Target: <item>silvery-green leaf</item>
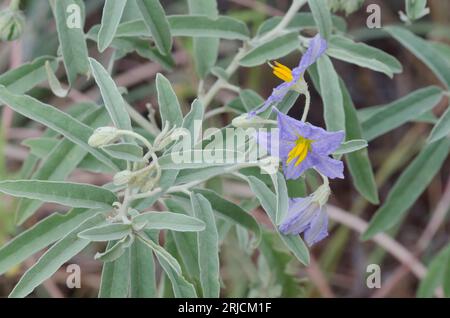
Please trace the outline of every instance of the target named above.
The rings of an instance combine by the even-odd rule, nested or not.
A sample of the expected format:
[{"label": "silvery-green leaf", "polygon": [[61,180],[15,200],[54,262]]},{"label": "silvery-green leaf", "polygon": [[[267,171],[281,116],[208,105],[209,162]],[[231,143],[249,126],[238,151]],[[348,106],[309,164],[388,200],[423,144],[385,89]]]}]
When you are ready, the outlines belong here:
[{"label": "silvery-green leaf", "polygon": [[203,293],[203,297],[212,298],[218,298],[220,293],[220,278],[219,253],[219,242],[215,219],[211,205],[207,199],[200,194],[191,193],[190,200],[191,198],[192,209],[197,217],[202,220],[203,220],[206,225],[205,230],[197,234],[198,254],[198,261],[200,269],[200,280]]},{"label": "silvery-green leaf", "polygon": [[103,9],[101,24],[100,30],[98,34],[98,48],[100,52],[103,52],[111,43],[115,35],[118,26],[122,17],[123,12],[127,1],[119,0],[106,0]]},{"label": "silvery-green leaf", "polygon": [[18,235],[0,248],[0,274],[4,273],[9,269],[23,261],[40,250],[58,240],[74,229],[88,218],[93,215],[93,211],[88,209],[76,208],[64,214],[54,213]]},{"label": "silvery-green leaf", "polygon": [[140,240],[136,239],[130,247],[130,274],[131,278],[130,283],[130,297],[135,298],[153,298],[157,296],[155,271],[155,267],[152,250]]},{"label": "silvery-green leaf", "polygon": [[181,127],[183,119],[181,110],[179,102],[177,97],[170,83],[166,77],[159,72],[156,77],[156,85],[158,98],[159,110],[161,117],[163,128],[166,124],[167,121],[171,128],[172,126]]},{"label": "silvery-green leaf", "polygon": [[90,58],[90,66],[95,80],[100,89],[101,94],[107,110],[114,124],[117,128],[127,130],[131,130],[131,121],[128,113],[126,109],[125,102],[123,98],[110,75],[101,64],[94,59]]},{"label": "silvery-green leaf", "polygon": [[317,26],[322,37],[327,40],[330,38],[332,30],[332,23],[331,14],[326,0],[308,0],[309,7],[313,16]]},{"label": "silvery-green leaf", "polygon": [[131,143],[119,143],[103,146],[102,149],[103,150],[112,157],[118,159],[132,161],[142,161],[143,155],[143,149],[139,146],[135,144]]},{"label": "silvery-green leaf", "polygon": [[106,249],[104,252],[101,253],[97,252],[94,258],[101,261],[106,262],[111,262],[117,259],[123,255],[127,248],[129,248],[132,243],[133,245],[134,237],[131,235],[127,235],[120,240],[115,243],[112,247]]},{"label": "silvery-green leaf", "polygon": [[0,101],[7,104],[10,107],[21,114],[43,124],[52,129],[60,133],[89,152],[102,162],[103,162],[115,170],[119,170],[116,164],[100,151],[89,146],[87,142],[89,138],[93,133],[93,129],[54,107],[41,102],[31,97],[23,95],[16,95],[12,93],[4,87],[0,86]]},{"label": "silvery-green leaf", "polygon": [[55,96],[62,98],[66,97],[69,92],[69,89],[64,89],[55,74],[48,60],[45,63],[45,67],[47,75],[48,83],[51,90]]},{"label": "silvery-green leaf", "polygon": [[364,239],[368,239],[380,232],[391,228],[399,222],[404,215],[426,188],[436,174],[440,169],[450,150],[450,139],[442,139],[433,143],[427,145],[407,168],[403,172],[392,188],[385,202],[375,213],[362,237]]},{"label": "silvery-green leaf", "polygon": [[333,152],[333,154],[338,155],[346,154],[349,153],[354,152],[358,150],[366,148],[368,145],[367,141],[363,139],[353,139],[355,140],[350,140],[343,142],[337,150]]},{"label": "silvery-green leaf", "polygon": [[450,107],[448,107],[444,113],[440,118],[439,120],[433,128],[428,138],[427,142],[430,143],[434,142],[449,135],[450,133]]},{"label": "silvery-green leaf", "polygon": [[[450,265],[450,245],[448,245],[441,249],[441,250],[429,263],[426,276],[422,279],[417,290],[417,297],[422,298],[428,298],[432,297],[435,291],[439,287],[444,287],[444,292],[448,287],[448,277],[445,276],[448,275],[448,269]],[[447,293],[445,297],[448,297]]]},{"label": "silvery-green leaf", "polygon": [[385,28],[386,31],[410,51],[419,59],[429,67],[433,72],[442,82],[448,89],[450,86],[450,72],[448,72],[450,65],[435,49],[429,42],[417,36],[410,31],[406,29],[399,27],[390,26]]},{"label": "silvery-green leaf", "polygon": [[[128,248],[119,258],[111,262],[104,263],[101,277],[101,281],[99,293],[98,298],[123,298],[127,297],[129,292],[130,274],[130,251]],[[109,248],[114,244],[111,242],[109,242],[106,248]]]},{"label": "silvery-green leaf", "polygon": [[147,229],[167,229],[177,231],[203,231],[205,228],[205,223],[197,218],[196,218],[178,213],[168,212],[145,212],[135,216],[132,220],[133,224],[139,226],[142,224]]},{"label": "silvery-green leaf", "polygon": [[157,47],[161,53],[166,55],[170,53],[172,46],[172,41],[171,32],[164,9],[158,0],[136,0],[141,12],[143,19],[144,23],[152,35],[153,40],[154,40]]},{"label": "silvery-green leaf", "polygon": [[110,208],[117,198],[112,192],[103,188],[87,184],[50,181],[24,180],[18,180],[14,181],[0,181],[0,192],[15,196],[62,204],[63,205],[74,207],[94,208],[105,209]]},{"label": "silvery-green leaf", "polygon": [[[79,17],[79,14],[84,14],[84,5],[82,1],[78,0],[58,0],[55,4],[54,12],[59,41],[61,49],[69,83],[72,86],[78,74],[86,75],[89,74],[89,69],[88,52],[84,34],[83,32],[84,20],[84,16]],[[75,22],[80,22],[81,24],[77,26]]]},{"label": "silvery-green leaf", "polygon": [[376,112],[362,123],[363,135],[364,139],[370,141],[381,135],[390,131],[413,119],[436,106],[442,97],[442,90],[438,87],[434,86],[430,86],[415,91],[393,102],[378,108]]},{"label": "silvery-green leaf", "polygon": [[400,73],[402,70],[402,66],[396,58],[378,49],[367,45],[363,43],[357,43],[343,36],[335,35],[330,38],[327,54],[332,57],[350,63],[384,73],[392,78],[394,73]]},{"label": "silvery-green leaf", "polygon": [[293,32],[277,37],[270,41],[264,43],[251,49],[239,62],[240,65],[247,67],[253,67],[265,63],[269,60],[276,59],[285,56],[293,51],[298,48],[299,48],[300,44],[297,32]]},{"label": "silvery-green leaf", "polygon": [[142,234],[141,233],[138,237],[138,238],[149,247],[151,248],[157,257],[161,264],[162,261],[169,266],[171,270],[173,270],[176,274],[181,275],[181,267],[177,260],[167,251],[162,247],[158,244],[154,242],[150,239]]},{"label": "silvery-green leaf", "polygon": [[56,243],[31,267],[27,271],[21,278],[12,291],[9,296],[11,298],[19,298],[27,296],[29,294],[39,285],[54,274],[62,265],[80,252],[89,244],[89,241],[79,238],[78,233],[87,228],[103,223],[105,220],[104,216],[100,215],[96,215],[87,220]]},{"label": "silvery-green leaf", "polygon": [[336,131],[345,130],[345,116],[342,92],[339,83],[339,78],[330,59],[326,56],[321,56],[317,62],[317,67],[320,85],[320,90],[322,99],[324,106],[324,116],[327,130],[332,131]]},{"label": "silvery-green leaf", "polygon": [[90,228],[86,229],[78,234],[79,237],[87,240],[96,242],[107,241],[119,240],[128,235],[132,234],[132,229],[131,224],[113,223],[112,224],[108,224],[100,226]]},{"label": "silvery-green leaf", "polygon": [[199,138],[201,132],[204,113],[204,108],[202,104],[199,99],[195,99],[191,105],[191,109],[187,115],[183,119],[182,127],[187,129],[190,133],[192,137],[192,142],[193,144],[197,142]]}]

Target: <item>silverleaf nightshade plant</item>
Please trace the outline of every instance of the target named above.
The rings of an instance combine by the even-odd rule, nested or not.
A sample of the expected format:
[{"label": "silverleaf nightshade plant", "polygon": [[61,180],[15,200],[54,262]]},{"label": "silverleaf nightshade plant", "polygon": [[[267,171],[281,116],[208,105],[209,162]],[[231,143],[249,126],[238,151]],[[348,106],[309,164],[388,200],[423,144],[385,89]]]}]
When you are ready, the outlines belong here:
[{"label": "silverleaf nightshade plant", "polygon": [[[119,1],[106,0],[100,8],[80,0],[58,0],[43,8],[54,16],[40,26],[30,13],[30,2],[15,0],[0,13],[0,32],[3,41],[18,39],[33,25],[55,41],[31,41],[28,35],[20,39],[34,57],[39,52],[53,52],[54,56],[42,56],[0,75],[0,98],[7,122],[12,112],[22,115],[15,124],[46,129],[39,137],[22,140],[30,152],[19,171],[0,180],[0,193],[17,198],[16,223],[21,226],[3,242],[2,222],[0,218],[0,276],[16,277],[9,297],[40,296],[43,283],[68,264],[80,266],[82,276],[86,257],[93,257],[102,264],[98,297],[300,297],[307,296],[294,272],[309,264],[311,247],[327,273],[332,273],[347,242],[341,231],[329,231],[332,221],[362,233],[365,240],[399,224],[442,165],[450,149],[447,136],[450,130],[447,111],[438,122],[430,113],[450,85],[445,48],[432,44],[401,27],[387,27],[385,31],[424,62],[446,88],[424,87],[386,105],[356,110],[345,83],[334,67],[335,59],[393,77],[403,69],[395,57],[361,42],[355,42],[346,29],[346,19],[330,14],[330,8],[354,12],[362,2],[353,0],[350,6],[343,1],[293,0],[283,16],[267,18],[253,35],[245,23],[218,9],[217,0],[189,0],[177,7],[154,0]],[[366,147],[372,140],[408,122],[418,120],[435,123],[427,144],[394,184],[392,190],[367,226],[357,215],[368,202],[379,204],[378,190]],[[428,279],[423,269],[416,274],[422,281],[418,294],[427,296],[439,291],[433,278],[444,273],[439,264],[449,251],[442,249]],[[258,81],[242,81],[238,70],[255,70],[259,65],[263,82],[270,80],[269,72],[282,81],[265,99]],[[387,237],[374,241],[402,262],[409,251]],[[424,15],[425,1],[408,2],[408,24]],[[44,202],[58,203],[59,211],[40,210]],[[39,253],[35,264],[26,268],[20,264]],[[356,207],[352,215],[335,206],[345,207],[348,202]],[[258,24],[262,15],[250,11],[248,19]],[[80,183],[80,170],[94,183]],[[83,25],[87,18],[95,24],[89,30]],[[380,171],[391,173],[381,161]],[[345,192],[340,189],[343,182],[349,183]],[[401,249],[400,258],[391,244]],[[424,267],[417,259],[414,269]],[[42,81],[49,90],[42,92]],[[289,69],[291,58],[296,66]]]}]

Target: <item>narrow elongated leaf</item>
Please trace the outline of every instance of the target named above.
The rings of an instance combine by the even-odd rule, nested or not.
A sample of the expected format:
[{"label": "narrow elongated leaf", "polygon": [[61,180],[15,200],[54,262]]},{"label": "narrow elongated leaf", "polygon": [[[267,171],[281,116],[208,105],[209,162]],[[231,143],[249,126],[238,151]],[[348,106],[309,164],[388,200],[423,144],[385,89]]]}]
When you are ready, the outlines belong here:
[{"label": "narrow elongated leaf", "polygon": [[168,252],[162,247],[158,244],[154,242],[150,239],[142,236],[141,234],[140,236],[138,236],[142,241],[144,243],[153,250],[153,251],[157,257],[160,262],[163,260],[173,271],[179,275],[181,275],[181,267],[177,260]]},{"label": "narrow elongated leaf", "polygon": [[399,27],[390,26],[385,28],[386,31],[410,51],[419,59],[429,67],[433,72],[442,82],[448,89],[450,86],[450,72],[448,72],[450,65],[435,49],[429,42],[417,36],[410,31],[406,29]]},{"label": "narrow elongated leaf", "polygon": [[73,207],[77,207],[106,209],[111,208],[113,203],[117,201],[117,197],[110,191],[103,188],[87,184],[49,181],[21,180],[15,181],[0,181],[0,192],[19,197],[24,197],[48,202],[52,202]]},{"label": "narrow elongated leaf", "polygon": [[339,83],[339,78],[330,59],[326,56],[321,56],[317,62],[317,67],[319,78],[321,95],[324,106],[324,114],[327,130],[334,131],[345,130],[345,116],[342,92]]},{"label": "narrow elongated leaf", "polygon": [[87,142],[89,138],[93,133],[93,129],[77,120],[69,115],[49,105],[43,103],[29,96],[17,95],[13,94],[4,87],[0,86],[0,101],[6,104],[19,113],[29,118],[39,122],[60,133],[89,152],[95,157],[115,170],[119,170],[116,164],[108,158],[105,154],[98,150],[89,146]]},{"label": "narrow elongated leaf", "polygon": [[288,192],[285,178],[281,172],[277,172],[275,175],[271,175],[272,181],[274,185],[275,191],[277,198],[276,223],[277,225],[281,223],[287,215],[289,203]]},{"label": "narrow elongated leaf", "polygon": [[89,228],[84,230],[78,234],[79,237],[90,241],[109,241],[118,240],[132,233],[132,228],[130,224],[114,223],[112,224],[107,224],[95,227]]},{"label": "narrow elongated leaf", "polygon": [[172,287],[175,298],[197,298],[197,295],[194,286],[185,279],[181,274],[176,272],[169,264],[166,259],[162,258],[161,255],[157,254],[156,255],[160,264],[169,278],[171,282]]},{"label": "narrow elongated leaf", "polygon": [[80,22],[80,15],[85,13],[83,11],[84,6],[83,2],[79,0],[59,0],[55,2],[55,7],[54,11],[59,42],[60,44],[69,83],[72,86],[78,74],[88,75],[89,71],[88,51],[83,31],[84,17],[83,15]]},{"label": "narrow elongated leaf", "polygon": [[[276,220],[276,205],[277,199],[275,195],[262,181],[255,177],[249,176],[248,178],[249,184],[252,190],[255,194],[274,225],[277,229]],[[309,265],[309,252],[306,246],[300,236],[296,235],[283,235],[277,231],[280,237],[289,249],[297,258],[302,264]]]},{"label": "narrow elongated leaf", "polygon": [[64,215],[58,213],[54,213],[18,235],[0,249],[0,275],[4,273],[12,267],[22,262],[29,257],[47,246],[58,240],[78,226],[88,218],[94,214],[93,210],[77,208],[71,210]]},{"label": "narrow elongated leaf", "polygon": [[204,108],[201,102],[197,98],[192,102],[190,111],[183,120],[182,126],[190,132],[192,139],[193,144],[197,143],[201,132],[204,113]]},{"label": "narrow elongated leaf", "polygon": [[308,0],[308,2],[310,9],[320,33],[323,38],[327,40],[330,38],[332,30],[332,21],[331,16],[328,5],[326,0]]},{"label": "narrow elongated leaf", "polygon": [[327,54],[331,57],[374,70],[385,74],[392,78],[394,73],[399,73],[402,71],[402,67],[399,61],[394,57],[378,49],[367,45],[363,43],[356,43],[345,37],[336,35],[330,38]]},{"label": "narrow elongated leaf", "polygon": [[356,139],[354,140],[350,140],[342,143],[341,145],[333,154],[337,155],[350,153],[367,147],[368,144],[366,140],[360,139]]},{"label": "narrow elongated leaf", "polygon": [[123,12],[127,1],[115,0],[106,0],[103,10],[100,30],[98,36],[98,48],[100,52],[103,52],[111,43],[115,35],[115,33],[122,17]]},{"label": "narrow elongated leaf", "polygon": [[277,37],[270,41],[262,44],[250,50],[239,62],[241,66],[251,67],[266,63],[269,60],[277,59],[286,55],[290,53],[299,47],[300,43],[298,39],[298,32],[293,32],[282,36]]},{"label": "narrow elongated leaf", "polygon": [[36,287],[50,277],[66,262],[83,250],[89,243],[89,241],[79,238],[78,233],[87,228],[100,224],[106,220],[101,214],[90,218],[55,244],[24,274],[11,293],[8,297],[15,298],[24,297],[31,293],[34,289]]},{"label": "narrow elongated leaf", "polygon": [[139,146],[135,144],[131,143],[119,143],[115,144],[107,145],[101,148],[112,157],[123,160],[136,161],[142,161],[143,157],[143,149]]},{"label": "narrow elongated leaf", "polygon": [[[100,288],[98,298],[123,298],[127,297],[129,292],[130,272],[130,251],[128,248],[119,258],[112,262],[108,262],[104,263],[102,272]],[[112,242],[108,243],[108,249],[114,244]]]},{"label": "narrow elongated leaf", "polygon": [[160,0],[136,0],[142,14],[144,22],[148,29],[151,33],[157,47],[162,54],[166,55],[170,53],[172,47],[172,43],[171,32],[167,18],[163,8],[159,1]]},{"label": "narrow elongated leaf", "polygon": [[[448,269],[450,265],[450,245],[447,245],[433,258],[428,266],[427,274],[421,281],[419,286],[417,290],[417,297],[424,298],[428,298],[432,297],[436,289],[444,284],[447,278],[446,277],[448,274]],[[447,287],[444,285],[444,289]]]},{"label": "narrow elongated leaf", "polygon": [[390,131],[415,118],[436,106],[442,97],[442,90],[438,87],[434,86],[430,86],[415,91],[393,102],[378,109],[375,113],[362,123],[363,135],[364,139],[370,141],[381,135]]},{"label": "narrow elongated leaf", "polygon": [[448,107],[444,113],[440,118],[439,120],[433,128],[427,141],[430,143],[434,142],[449,135],[450,133],[450,107]]},{"label": "narrow elongated leaf", "polygon": [[[194,48],[194,58],[196,65],[196,70],[200,77],[203,78],[209,73],[211,69],[215,64],[217,60],[219,45],[219,38],[210,37],[212,38],[193,38]],[[188,1],[189,9],[189,13],[194,14],[203,15],[207,17],[214,18],[218,17],[217,0],[206,0],[202,1],[190,0]]]},{"label": "narrow elongated leaf", "polygon": [[159,108],[163,125],[163,127],[165,126],[167,121],[171,126],[182,127],[183,118],[179,102],[175,93],[170,83],[167,78],[162,75],[163,74],[158,73],[156,77],[156,85],[158,98]]},{"label": "narrow elongated leaf", "polygon": [[29,63],[24,64],[17,68],[8,71],[0,75],[0,84],[8,88],[12,92],[18,94],[24,93],[28,91],[46,79],[46,75],[45,64],[48,60],[50,66],[53,71],[55,71],[57,66],[56,58],[49,56],[41,56]]},{"label": "narrow elongated leaf", "polygon": [[402,174],[390,192],[384,204],[376,212],[371,220],[367,229],[363,235],[363,239],[368,239],[380,232],[388,229],[394,226],[414,203],[420,195],[426,188],[441,167],[449,152],[450,148],[450,140],[446,139],[441,140],[427,145]]},{"label": "narrow elongated leaf", "polygon": [[[86,150],[66,139],[62,139],[54,148],[52,147],[46,154],[45,158],[40,166],[31,177],[32,179],[43,180],[49,180],[58,181],[63,180],[79,165],[86,156],[88,152]],[[42,205],[42,201],[36,200],[22,199],[19,204],[17,210],[16,223],[21,224],[26,220]],[[83,116],[85,124],[95,127],[102,126],[108,122],[108,116],[103,110],[93,109]]]},{"label": "narrow elongated leaf", "polygon": [[139,240],[135,240],[130,248],[131,257],[130,258],[131,263],[130,272],[131,279],[130,282],[130,296],[133,298],[152,298],[157,296],[155,271],[155,267],[152,250],[141,241]]},{"label": "narrow elongated leaf", "polygon": [[106,262],[111,262],[116,260],[123,255],[133,242],[134,240],[134,236],[130,235],[126,235],[128,236],[125,236],[114,244],[111,248],[107,248],[104,252],[97,252],[94,258],[101,261]]},{"label": "narrow elongated leaf", "polygon": [[211,205],[205,197],[200,194],[191,193],[191,197],[192,209],[198,218],[204,221],[206,228],[205,230],[197,234],[198,254],[198,261],[200,268],[200,280],[203,293],[203,297],[212,298],[218,298],[220,291],[219,257],[219,240],[213,211]]},{"label": "narrow elongated leaf", "polygon": [[92,72],[96,82],[100,89],[101,94],[105,104],[105,106],[109,113],[114,124],[117,128],[127,130],[131,130],[131,121],[128,113],[125,106],[125,102],[122,97],[113,80],[109,74],[100,63],[99,63],[94,59],[90,58],[90,64]]},{"label": "narrow elongated leaf", "polygon": [[190,231],[203,231],[205,228],[205,223],[197,218],[196,218],[178,213],[168,212],[146,212],[140,214],[133,218],[133,223],[137,225],[145,225],[145,229],[168,229],[176,231],[181,231],[185,232]]}]

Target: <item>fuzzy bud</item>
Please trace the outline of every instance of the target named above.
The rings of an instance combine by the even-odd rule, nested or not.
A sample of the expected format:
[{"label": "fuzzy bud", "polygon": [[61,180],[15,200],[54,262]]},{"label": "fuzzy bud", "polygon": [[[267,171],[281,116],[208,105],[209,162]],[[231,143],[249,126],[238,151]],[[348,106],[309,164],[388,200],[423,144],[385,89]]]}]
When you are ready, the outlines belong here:
[{"label": "fuzzy bud", "polygon": [[123,170],[115,174],[113,179],[113,183],[118,186],[126,184],[130,181],[133,175],[131,171],[127,170]]},{"label": "fuzzy bud", "polygon": [[101,127],[96,129],[89,139],[88,144],[93,147],[99,147],[107,145],[113,143],[119,136],[117,128],[113,127]]},{"label": "fuzzy bud", "polygon": [[26,23],[24,14],[20,11],[16,10],[6,9],[0,12],[0,39],[3,41],[13,41],[19,38],[22,34],[25,28]]}]

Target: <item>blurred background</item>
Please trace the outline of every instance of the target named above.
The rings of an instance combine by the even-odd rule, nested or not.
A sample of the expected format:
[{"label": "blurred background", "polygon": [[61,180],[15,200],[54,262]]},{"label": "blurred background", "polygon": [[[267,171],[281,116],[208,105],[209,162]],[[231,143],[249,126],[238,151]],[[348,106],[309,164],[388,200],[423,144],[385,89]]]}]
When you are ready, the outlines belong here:
[{"label": "blurred background", "polygon": [[[224,282],[223,297],[271,296],[322,297],[415,297],[418,281],[410,272],[382,249],[371,242],[361,242],[358,233],[332,223],[329,237],[311,250],[313,261],[309,268],[305,268],[291,258],[282,248],[273,250],[273,257],[284,260],[282,268],[275,268],[259,259],[258,252],[247,248],[237,232],[230,232],[223,244],[221,252],[221,269]],[[345,12],[336,12],[347,21],[348,32],[355,41],[361,41],[378,48],[396,57],[403,66],[403,72],[390,79],[385,75],[342,62],[333,60],[336,69],[347,85],[357,109],[386,104],[422,87],[442,84],[424,64],[397,42],[380,30],[366,28],[366,5],[374,3],[380,5],[382,26],[402,24],[398,12],[404,9],[404,0],[367,0],[359,10],[346,16]],[[197,93],[198,81],[192,59],[192,41],[187,38],[176,38],[173,55],[177,66],[172,71],[165,71],[157,64],[132,51],[116,62],[114,69],[114,78],[117,84],[128,88],[127,101],[138,111],[147,116],[146,103],[157,104],[154,83],[155,73],[163,71],[171,81],[186,112]],[[374,140],[369,146],[369,153],[374,169],[382,203],[401,172],[421,149],[435,121],[446,108],[449,100],[443,100],[434,110],[416,122],[409,123]],[[0,43],[0,73],[5,72],[41,55],[57,55],[58,41],[55,25],[47,0],[28,0],[21,3],[26,17],[26,26],[19,40]],[[21,143],[26,139],[41,136],[44,128],[2,106],[1,111],[0,158],[0,179],[16,178],[29,154],[29,149]],[[417,251],[417,242],[441,199],[450,197],[450,188],[448,183],[450,163],[448,159],[441,170],[411,209],[402,224],[390,233],[414,255]],[[64,267],[33,294],[37,297],[96,297],[100,280],[101,263],[93,260],[96,249],[87,249],[72,261],[82,267],[82,289],[68,289],[65,284],[67,275]],[[435,43],[435,47],[450,61],[450,0],[428,0],[430,14],[407,28]],[[220,14],[232,16],[246,22],[254,34],[260,23],[271,16],[283,15],[292,1],[218,0]],[[14,226],[14,213],[17,203],[10,197],[0,196],[0,245],[54,211],[65,211],[60,207],[46,203],[33,217],[20,227]],[[344,180],[332,181],[332,204],[369,220],[376,208],[356,193],[350,177]],[[99,93],[92,79],[81,78],[66,99],[57,98],[51,92],[46,81],[28,93],[61,109],[65,109],[71,104],[89,99],[99,100]],[[272,75],[269,66],[240,69],[234,80],[242,88],[250,88],[265,98],[280,81]],[[0,297],[6,297],[21,275],[40,255],[36,255],[23,264],[0,277]],[[421,258],[425,264],[449,241],[450,225],[447,219],[440,228]],[[100,185],[111,180],[109,175],[77,169],[70,177],[70,181],[87,182]],[[370,290],[366,286],[366,265],[372,263],[381,264],[383,288]],[[101,19],[103,0],[90,0],[86,2],[86,32]],[[310,122],[323,126],[321,99],[313,89]],[[167,14],[183,14],[188,12],[185,0],[173,1],[161,1]],[[227,58],[237,50],[239,44],[231,41],[221,41],[219,63],[226,64]],[[108,50],[100,56],[95,42],[88,41],[89,54],[101,61],[107,61],[112,53]],[[219,126],[230,122],[232,115],[223,114],[210,119],[208,125]],[[233,92],[222,91],[216,99],[216,105],[228,104],[235,96]],[[281,60],[284,64],[292,67],[298,63],[299,51]],[[298,117],[304,103],[302,97],[292,109],[290,116]],[[230,195],[239,190],[224,185],[224,192]],[[63,67],[59,68],[58,76],[64,83]],[[273,285],[274,280],[283,282],[283,288]],[[268,233],[265,242],[270,242],[273,238]],[[1,1],[3,9],[10,1]]]}]

